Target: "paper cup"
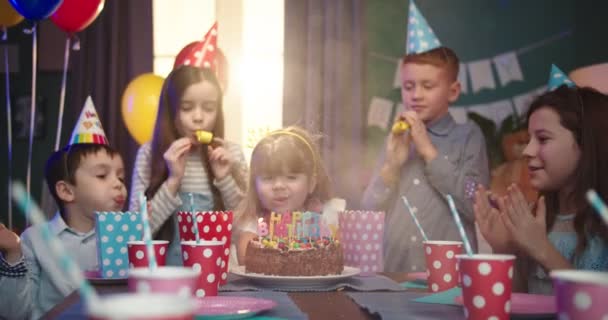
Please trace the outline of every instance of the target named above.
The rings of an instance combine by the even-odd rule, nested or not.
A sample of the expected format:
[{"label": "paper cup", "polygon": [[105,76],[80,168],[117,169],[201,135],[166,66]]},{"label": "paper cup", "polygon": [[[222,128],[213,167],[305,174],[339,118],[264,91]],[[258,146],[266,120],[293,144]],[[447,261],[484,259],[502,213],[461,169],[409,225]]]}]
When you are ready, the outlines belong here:
[{"label": "paper cup", "polygon": [[340,213],[338,217],[340,236],[344,254],[344,261],[345,265],[355,267],[361,269],[361,275],[370,275],[383,271],[383,245],[384,223],[384,212],[362,211],[345,211]]},{"label": "paper cup", "polygon": [[[147,255],[147,249],[144,241],[129,241],[127,244],[129,263],[130,268],[143,267],[149,267],[149,263]],[[153,245],[157,263],[158,266],[164,266],[166,263],[166,255],[168,247],[169,242],[165,240],[152,240]]]},{"label": "paper cup", "polygon": [[197,305],[195,299],[163,294],[116,294],[102,297],[100,303],[90,307],[87,311],[89,319],[96,320],[119,320],[189,320],[194,319],[194,313]]},{"label": "paper cup", "polygon": [[[229,211],[217,211],[213,212],[197,212],[196,217],[200,240],[213,241],[223,241],[221,270],[220,277],[220,285],[226,284],[228,272],[233,218],[233,212]],[[191,241],[195,240],[195,235],[193,230],[192,217],[191,212],[178,212],[178,224],[181,241]]]},{"label": "paper cup", "polygon": [[600,272],[579,270],[557,270],[550,273],[553,282],[559,319],[608,319],[608,282],[608,273],[604,272]]},{"label": "paper cup", "polygon": [[427,280],[429,291],[434,292],[444,291],[452,288],[458,286],[458,266],[456,256],[462,254],[463,243],[459,241],[423,241],[428,276],[428,280]]},{"label": "paper cup", "polygon": [[511,298],[512,286],[514,255],[484,254],[477,254],[472,256],[464,255],[457,255],[463,295],[463,300],[464,314],[466,319],[475,320],[487,319],[504,320],[509,319],[509,315],[511,311]]},{"label": "paper cup", "polygon": [[185,241],[181,242],[183,262],[184,266],[190,267],[196,271],[200,272],[195,293],[195,296],[200,298],[208,296],[216,296],[218,291],[219,282],[221,273],[222,255],[223,242],[219,241],[201,241],[197,245],[196,241]]},{"label": "paper cup", "polygon": [[193,296],[196,289],[200,273],[188,267],[160,267],[155,270],[147,268],[134,268],[129,271],[128,287],[130,292],[147,293],[167,293],[185,297],[189,297]]}]

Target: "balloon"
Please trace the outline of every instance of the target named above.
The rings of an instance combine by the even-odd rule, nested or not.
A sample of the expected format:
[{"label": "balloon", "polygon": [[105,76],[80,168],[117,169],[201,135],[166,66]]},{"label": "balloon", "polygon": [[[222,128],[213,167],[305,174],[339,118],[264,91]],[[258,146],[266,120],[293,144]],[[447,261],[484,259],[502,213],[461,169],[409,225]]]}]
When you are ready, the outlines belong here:
[{"label": "balloon", "polygon": [[0,28],[6,27],[7,28],[15,25],[22,21],[25,18],[19,14],[10,4],[8,0],[0,0]]},{"label": "balloon", "polygon": [[138,76],[129,83],[122,96],[122,106],[121,111],[123,120],[132,137],[140,144],[146,143],[151,140],[153,134],[161,91],[164,80],[162,77],[150,73],[146,73]]},{"label": "balloon", "polygon": [[46,18],[52,14],[58,7],[61,4],[62,0],[9,0],[11,4],[21,15],[30,20],[41,20]]},{"label": "balloon", "polygon": [[50,18],[59,28],[68,33],[72,33],[81,31],[90,25],[96,18],[104,8],[105,0],[63,0],[63,2],[56,11],[52,14]]}]

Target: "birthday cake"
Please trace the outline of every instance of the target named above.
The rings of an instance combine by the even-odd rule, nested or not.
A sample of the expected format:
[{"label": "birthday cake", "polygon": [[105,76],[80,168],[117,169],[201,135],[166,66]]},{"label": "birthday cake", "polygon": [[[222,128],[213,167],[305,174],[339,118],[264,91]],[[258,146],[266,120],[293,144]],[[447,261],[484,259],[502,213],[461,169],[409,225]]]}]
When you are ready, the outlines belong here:
[{"label": "birthday cake", "polygon": [[284,276],[319,276],[341,274],[344,268],[343,255],[342,248],[338,241],[327,238],[298,243],[298,242],[288,245],[284,240],[273,241],[266,239],[260,239],[259,237],[249,242],[246,253],[245,268],[247,273],[255,273]]},{"label": "birthday cake", "polygon": [[278,215],[273,212],[267,224],[261,217],[258,221],[258,236],[248,243],[245,256],[245,272],[250,273],[283,276],[320,276],[341,274],[344,268],[343,251],[337,236],[336,228],[323,224],[319,214],[308,212],[302,213],[294,212]]}]

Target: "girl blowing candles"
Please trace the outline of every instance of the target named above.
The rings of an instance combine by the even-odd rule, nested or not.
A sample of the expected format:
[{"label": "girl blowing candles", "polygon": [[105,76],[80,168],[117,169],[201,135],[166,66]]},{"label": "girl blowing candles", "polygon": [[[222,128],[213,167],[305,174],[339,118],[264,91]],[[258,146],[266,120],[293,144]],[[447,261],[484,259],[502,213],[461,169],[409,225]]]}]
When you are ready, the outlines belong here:
[{"label": "girl blowing candles", "polygon": [[248,242],[256,236],[257,221],[259,217],[269,222],[271,212],[282,213],[297,211],[311,211],[320,212],[324,204],[330,200],[330,182],[317,147],[309,133],[298,127],[293,126],[284,129],[271,132],[258,143],[252,153],[249,186],[246,197],[237,211],[237,228],[239,229],[237,250],[239,264],[244,264],[246,250]]},{"label": "girl blowing candles", "polygon": [[528,129],[531,139],[523,152],[528,161],[531,184],[542,193],[532,210],[529,206],[519,188],[513,184],[505,197],[488,196],[497,202],[497,209],[492,206],[483,187],[478,187],[474,209],[480,230],[495,252],[516,254],[523,263],[515,283],[531,293],[552,293],[551,282],[548,276],[549,272],[556,269],[581,269],[608,270],[608,230],[585,200],[585,192],[590,189],[595,189],[603,199],[608,199],[608,127],[603,123],[608,117],[608,97],[592,89],[562,86],[541,96],[532,103],[528,112]]}]

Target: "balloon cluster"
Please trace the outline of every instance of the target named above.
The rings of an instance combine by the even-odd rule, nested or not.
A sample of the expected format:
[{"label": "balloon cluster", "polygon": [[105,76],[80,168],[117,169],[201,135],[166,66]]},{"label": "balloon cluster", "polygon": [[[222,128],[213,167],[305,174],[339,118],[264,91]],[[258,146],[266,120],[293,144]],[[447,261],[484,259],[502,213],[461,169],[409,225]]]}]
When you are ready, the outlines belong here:
[{"label": "balloon cluster", "polygon": [[0,0],[0,27],[8,28],[18,24],[25,18],[33,21],[37,21],[49,18],[61,29],[68,33],[72,33],[81,31],[91,24],[103,9],[105,0]]}]

